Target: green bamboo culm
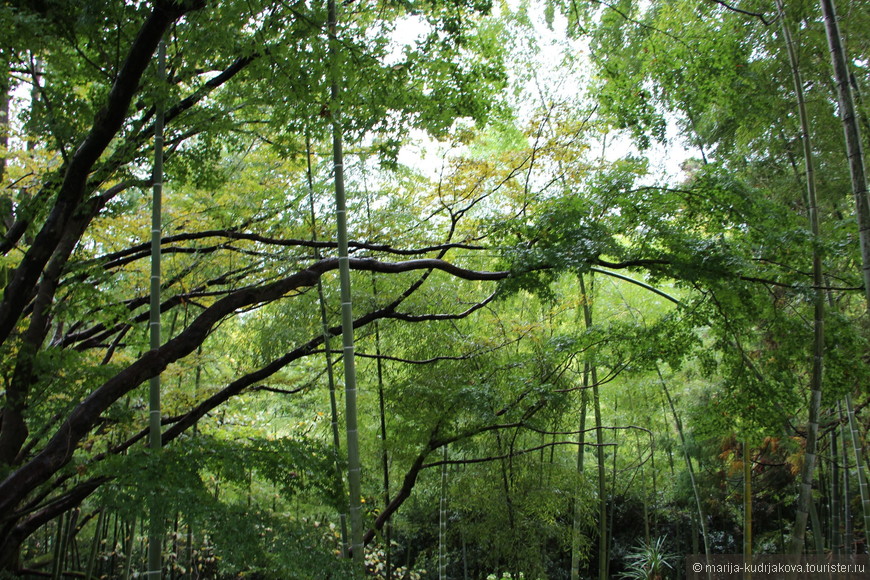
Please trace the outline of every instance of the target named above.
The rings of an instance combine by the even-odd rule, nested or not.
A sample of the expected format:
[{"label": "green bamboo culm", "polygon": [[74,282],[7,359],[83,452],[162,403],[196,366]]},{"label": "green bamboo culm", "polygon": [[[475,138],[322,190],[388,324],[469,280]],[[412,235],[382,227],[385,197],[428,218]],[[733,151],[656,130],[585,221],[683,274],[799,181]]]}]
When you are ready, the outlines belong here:
[{"label": "green bamboo culm", "polygon": [[[839,114],[843,125],[844,137],[853,193],[856,203],[856,213],[862,257],[862,267],[866,306],[870,310],[870,200],[859,119],[855,106],[847,58],[837,16],[834,0],[820,0],[822,11],[837,90]],[[857,462],[856,467],[859,479],[866,535],[870,525],[870,493],[864,476],[861,449],[854,422],[854,413],[851,407],[851,399],[848,394],[846,400],[852,434],[852,440]]]},{"label": "green bamboo culm", "polygon": [[589,383],[590,364],[585,361],[582,373],[581,405],[580,410],[577,453],[576,474],[573,504],[572,539],[570,580],[580,580],[580,542],[582,530],[582,514],[581,493],[584,480],[585,436],[588,399],[587,390]]},{"label": "green bamboo culm", "polygon": [[[683,428],[682,423],[669,389],[659,366],[656,364],[656,371],[673,418],[686,464],[695,501],[698,519],[701,530],[701,534],[704,545],[704,554],[709,559],[712,553],[710,548],[706,524],[706,518],[693,464],[689,453],[689,449]],[[709,573],[708,576],[712,577]]]},{"label": "green bamboo culm", "polygon": [[340,117],[340,72],[338,63],[339,49],[336,32],[337,26],[337,12],[334,0],[328,0],[328,14],[329,52],[331,65],[330,112],[332,125],[334,174],[340,289],[342,322],[343,354],[345,377],[346,427],[348,462],[349,506],[352,556],[360,573],[364,564],[361,506],[361,480],[357,417],[357,395],[354,353],[354,341],[350,273],[348,253],[347,217],[343,164],[343,142]]},{"label": "green bamboo culm", "polygon": [[864,457],[859,425],[855,415],[855,411],[852,402],[851,395],[847,393],[845,400],[848,416],[852,447],[856,462],[856,470],[861,500],[865,531],[865,537],[870,531],[870,489],[864,469]]},{"label": "green bamboo culm", "polygon": [[[374,320],[373,325],[374,329],[379,411],[381,443],[381,458],[383,505],[387,506],[391,504],[390,493],[388,435],[386,420],[385,401],[384,367],[382,356],[380,328],[378,320]],[[392,526],[389,520],[384,523],[383,531],[384,541],[384,580],[393,580],[392,563]],[[370,197],[366,186],[366,217],[371,227],[375,227],[371,212]],[[379,297],[376,272],[371,272],[372,295],[376,304]]]},{"label": "green bamboo culm", "polygon": [[[752,564],[753,545],[752,540],[753,515],[752,512],[752,477],[750,448],[748,436],[742,441],[743,487],[743,519],[744,523],[743,538],[743,552],[744,564],[748,566]],[[746,572],[745,577],[749,580],[750,574]]]},{"label": "green bamboo culm", "polygon": [[[153,351],[161,346],[160,316],[161,265],[162,209],[164,127],[164,107],[159,100],[155,122],[155,137],[154,162],[152,175],[153,185],[151,243],[150,319],[150,347]],[[162,574],[162,528],[161,503],[157,493],[159,486],[155,485],[150,512],[150,522],[148,540],[148,552],[146,577],[150,580],[160,579]],[[160,374],[150,379],[149,408],[149,447],[155,458],[162,446],[161,423]],[[166,44],[162,38],[158,46],[157,73],[157,81],[161,87],[166,81]]]},{"label": "green bamboo culm", "polygon": [[[334,486],[336,497],[341,498],[342,504],[347,497],[345,492],[342,463],[340,456],[340,436],[338,422],[338,411],[336,397],[336,388],[332,356],[331,335],[329,329],[325,298],[322,281],[319,277],[316,285],[318,298],[321,324],[323,335],[325,357],[330,408],[330,422],[332,437],[332,445],[335,474]],[[306,129],[307,177],[312,234],[312,241],[318,241],[314,192],[314,185],[312,161],[313,154],[309,135]],[[339,514],[341,539],[341,549],[343,557],[347,557],[348,547],[347,516],[343,509]],[[315,256],[318,260],[322,259],[319,249],[315,249]]]},{"label": "green bamboo culm", "polygon": [[[596,454],[598,469],[598,523],[599,543],[598,547],[599,569],[598,580],[606,580],[608,576],[608,567],[609,563],[606,486],[604,446],[599,389],[598,384],[597,367],[592,363],[590,370],[596,438]],[[591,286],[588,293],[582,274],[579,278],[580,291],[583,298],[583,309],[585,328],[589,329],[592,325],[592,297],[594,290],[594,281],[590,273]]]},{"label": "green bamboo culm", "polygon": [[[795,526],[793,530],[791,550],[793,554],[800,554],[804,549],[807,519],[813,508],[812,490],[813,476],[817,460],[817,444],[821,406],[821,393],[824,368],[824,302],[822,264],[822,258],[818,245],[814,245],[812,258],[813,268],[813,282],[815,287],[813,333],[813,363],[810,386],[810,402],[805,459],[802,476]],[[803,91],[803,83],[798,65],[797,51],[786,19],[782,0],[777,0],[777,7],[788,54],[796,96],[801,128],[807,190],[805,199],[811,231],[814,238],[819,239],[820,229],[816,198],[814,164],[809,121]]]},{"label": "green bamboo culm", "polygon": [[855,201],[862,261],[862,270],[866,304],[870,310],[870,202],[859,117],[855,105],[848,62],[835,5],[833,0],[820,0],[837,92],[839,114],[843,127],[846,152],[850,173],[853,194]]}]

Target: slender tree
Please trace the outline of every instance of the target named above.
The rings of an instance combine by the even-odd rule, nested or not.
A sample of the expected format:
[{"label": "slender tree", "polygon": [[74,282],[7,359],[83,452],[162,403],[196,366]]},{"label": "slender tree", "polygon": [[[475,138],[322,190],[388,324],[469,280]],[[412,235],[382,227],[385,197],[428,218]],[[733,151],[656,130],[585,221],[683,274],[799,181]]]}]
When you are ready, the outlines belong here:
[{"label": "slender tree", "polygon": [[[374,321],[375,355],[378,401],[381,456],[382,488],[384,506],[390,505],[390,483],[387,422],[386,413],[386,400],[381,335],[379,321]],[[385,580],[392,580],[393,575],[392,554],[392,523],[387,521],[384,528]],[[371,272],[372,296],[377,304],[379,294],[376,273]],[[373,227],[370,198],[366,190],[366,212],[369,223]]]},{"label": "slender tree", "polygon": [[[598,554],[599,567],[598,572],[599,580],[606,580],[609,562],[606,487],[606,469],[604,451],[604,433],[602,420],[597,368],[592,362],[590,370],[596,437],[596,456],[598,468],[598,503],[599,507],[598,520],[599,545]],[[593,318],[592,310],[593,288],[588,291],[582,275],[579,279],[585,325],[587,329],[592,326]]]},{"label": "slender tree", "polygon": [[753,523],[752,498],[752,476],[750,448],[747,437],[742,443],[742,453],[743,481],[744,485],[743,494],[743,514],[744,518],[743,533],[743,556],[745,565],[751,564],[753,549],[752,531]]},{"label": "slender tree", "polygon": [[[9,64],[4,58],[0,57],[0,151],[4,152],[0,157],[0,183],[5,183],[7,159],[5,153],[8,149],[9,139],[9,111],[11,87],[11,79],[9,73]],[[13,205],[11,195],[5,192],[0,195],[0,231],[6,232],[13,223]],[[6,268],[0,268],[0,284],[6,285]]]},{"label": "slender tree", "polygon": [[579,580],[580,574],[580,546],[582,506],[580,500],[580,492],[584,483],[584,461],[586,426],[586,421],[588,398],[587,391],[588,387],[590,366],[588,362],[583,362],[580,411],[579,419],[577,447],[575,494],[573,501],[572,537],[571,550],[571,580]]},{"label": "slender tree", "polygon": [[865,538],[870,532],[870,488],[864,468],[863,446],[861,442],[861,436],[857,419],[855,413],[850,394],[847,394],[845,399],[847,412],[849,421],[849,430],[851,433],[851,439],[852,447],[856,463],[856,467],[864,521]]},{"label": "slender tree", "polygon": [[442,461],[440,477],[439,510],[439,532],[438,536],[439,540],[438,551],[438,580],[447,580],[447,544],[446,532],[447,526],[447,478],[448,456],[448,445],[444,445],[442,449]]},{"label": "slender tree", "polygon": [[831,488],[830,493],[831,529],[831,550],[833,554],[838,555],[843,553],[843,542],[841,524],[840,473],[839,442],[839,428],[835,428],[831,432],[830,458],[831,468]]},{"label": "slender tree", "polygon": [[841,426],[841,454],[843,477],[842,493],[843,501],[843,534],[844,554],[850,554],[854,553],[853,531],[853,523],[851,511],[850,458],[848,448],[849,435],[851,431],[851,426],[842,408],[842,403],[838,401],[838,415]]},{"label": "slender tree", "polygon": [[[340,528],[343,554],[347,557],[348,547],[347,515],[344,508],[346,497],[340,452],[340,436],[335,376],[331,345],[332,335],[329,328],[326,303],[322,280],[318,279],[316,284],[320,319],[323,339],[330,409],[330,424],[332,439],[333,460],[335,471],[335,494],[342,507],[339,514]],[[312,241],[317,241],[317,224],[314,195],[314,182],[312,162],[313,153],[309,134],[306,131],[306,176],[308,191]],[[319,249],[315,249],[315,258],[322,259]]]},{"label": "slender tree", "polygon": [[[812,484],[816,461],[818,427],[821,403],[824,354],[824,311],[825,307],[824,280],[822,269],[822,258],[818,243],[814,243],[812,254],[814,294],[814,310],[812,351],[813,357],[810,390],[809,416],[804,464],[802,474],[796,521],[792,536],[792,553],[800,553],[803,549],[807,518],[812,508]],[[820,232],[813,157],[809,123],[803,91],[803,83],[798,63],[797,54],[781,0],[777,0],[782,32],[786,44],[799,113],[805,167],[806,189],[806,202],[811,231],[816,242],[820,239]]]},{"label": "slender tree", "polygon": [[361,475],[359,443],[357,420],[357,390],[354,353],[354,321],[352,312],[350,272],[348,250],[347,215],[344,169],[343,140],[341,120],[341,68],[339,63],[340,49],[337,33],[337,13],[335,0],[328,0],[328,24],[330,63],[330,102],[329,113],[332,123],[333,160],[334,172],[336,216],[342,320],[343,354],[344,365],[349,492],[349,509],[351,529],[351,546],[353,558],[361,571],[364,563],[361,503]]},{"label": "slender tree", "polygon": [[[151,246],[150,315],[150,346],[153,351],[161,347],[161,257],[164,136],[164,120],[165,114],[162,98],[158,100],[154,138],[154,161],[152,175],[153,185],[152,208]],[[162,549],[163,533],[161,501],[158,495],[161,486],[155,481],[154,494],[150,511],[146,578],[160,580],[162,573]],[[161,378],[159,373],[149,380],[149,446],[153,455],[157,457],[162,446],[161,413]],[[157,52],[157,82],[162,87],[166,79],[166,41],[161,37]]]},{"label": "slender tree", "polygon": [[848,66],[836,10],[833,0],[820,0],[837,90],[840,117],[842,122],[853,193],[855,199],[861,249],[864,289],[867,306],[870,309],[870,206],[860,127],[853,97]]}]

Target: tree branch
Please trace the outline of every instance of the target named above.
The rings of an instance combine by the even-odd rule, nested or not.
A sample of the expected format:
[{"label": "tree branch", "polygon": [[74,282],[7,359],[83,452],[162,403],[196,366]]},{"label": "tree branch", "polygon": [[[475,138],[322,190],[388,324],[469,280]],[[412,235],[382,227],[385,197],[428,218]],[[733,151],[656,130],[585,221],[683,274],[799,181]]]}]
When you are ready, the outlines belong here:
[{"label": "tree branch", "polygon": [[[33,459],[8,475],[0,485],[0,512],[12,510],[31,490],[48,480],[53,474],[70,460],[78,444],[98,422],[102,413],[121,397],[146,380],[162,372],[170,364],[192,353],[207,337],[216,324],[236,311],[256,304],[274,301],[303,287],[312,287],[323,273],[337,269],[339,260],[333,258],[319,261],[307,268],[281,280],[259,287],[241,289],[230,294],[204,310],[185,330],[158,349],[149,351],[95,390],[75,407],[56,433]],[[439,259],[422,259],[391,263],[386,263],[371,259],[350,259],[352,269],[385,273],[397,273],[418,270],[440,270],[466,280],[499,280],[508,276],[508,272],[484,272],[465,269]],[[229,397],[234,390],[243,388],[260,379],[260,374],[267,376],[285,364],[282,358],[261,370],[233,383],[222,396]],[[290,353],[288,362],[305,354],[323,339],[319,337]],[[369,321],[372,314],[357,321],[361,325]],[[183,420],[173,428],[191,424]]]},{"label": "tree branch", "polygon": [[766,26],[770,26],[776,20],[769,21],[763,13],[758,13],[744,10],[731,5],[722,0],[711,0],[715,3],[720,5],[724,7],[730,11],[753,17],[757,18]]},{"label": "tree branch", "polygon": [[[43,191],[50,191],[57,187],[57,197],[49,215],[6,287],[0,307],[0,343],[5,342],[25,308],[28,299],[44,268],[64,234],[67,224],[79,206],[85,194],[88,177],[94,165],[121,129],[134,94],[139,90],[141,77],[149,63],[159,41],[171,23],[191,8],[175,2],[158,2],[140,29],[108,95],[105,107],[98,113],[90,131],[66,164],[62,178],[57,172],[43,184]],[[6,251],[18,241],[7,237],[0,241],[0,252]]]}]

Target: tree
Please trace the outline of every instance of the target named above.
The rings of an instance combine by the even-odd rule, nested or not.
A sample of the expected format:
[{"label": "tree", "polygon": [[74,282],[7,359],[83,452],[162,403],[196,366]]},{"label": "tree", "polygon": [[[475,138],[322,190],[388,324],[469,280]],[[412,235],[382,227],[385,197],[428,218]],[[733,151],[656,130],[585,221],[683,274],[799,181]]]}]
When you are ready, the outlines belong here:
[{"label": "tree", "polygon": [[[755,0],[585,3],[552,1],[499,7],[469,1],[342,3],[335,27],[326,3],[252,1],[130,3],[8,3],[0,8],[10,104],[3,170],[3,298],[0,304],[0,563],[5,570],[29,568],[123,576],[144,563],[139,531],[162,523],[143,509],[159,496],[172,531],[164,567],[169,577],[197,567],[209,574],[301,578],[353,575],[338,515],[347,511],[344,464],[359,461],[353,552],[375,577],[439,570],[447,576],[616,576],[628,570],[632,545],[656,554],[736,550],[742,534],[748,552],[786,546],[783,532],[794,519],[795,472],[826,452],[843,421],[831,409],[851,392],[855,440],[864,436],[862,386],[868,378],[859,248],[822,21],[815,2],[788,4],[794,55],[789,60],[780,28]],[[149,322],[147,233],[152,137],[160,109],[166,119],[161,297]],[[808,472],[820,518],[807,503],[814,544],[824,550],[837,470],[824,460]],[[866,87],[863,0],[854,0],[844,24],[856,86]],[[331,372],[339,334],[354,335],[357,400],[345,400]],[[694,153],[678,175],[654,176],[657,148],[675,131]],[[144,382],[161,375],[160,456],[147,452]],[[335,183],[343,184],[346,234],[338,244],[331,209]],[[167,78],[160,82],[153,53],[160,37],[167,38]],[[340,427],[353,431],[356,408],[359,452],[338,445]],[[800,164],[802,135],[813,134],[813,165]],[[815,168],[816,198],[795,195],[808,181]],[[165,342],[150,344],[148,322],[159,323]],[[595,317],[582,286],[595,276]],[[578,477],[592,454],[599,477]],[[617,154],[611,144],[632,140],[633,150]],[[825,375],[812,360],[824,347]],[[643,543],[628,525],[643,520]],[[580,419],[594,402],[596,423]],[[802,91],[805,115],[793,112]],[[394,31],[419,30],[410,41]]]},{"label": "tree", "polygon": [[[315,243],[293,238],[293,226],[279,228],[274,211],[293,212],[282,184],[247,206],[226,203],[233,194],[233,167],[247,150],[271,147],[284,154],[299,150],[303,124],[320,117],[328,92],[325,16],[321,9],[280,3],[222,3],[162,1],[144,6],[118,2],[3,7],[4,17],[33,25],[12,49],[12,66],[28,75],[40,98],[24,126],[29,133],[47,135],[38,148],[57,160],[24,180],[14,208],[14,220],[0,243],[10,269],[0,309],[0,330],[7,367],[0,440],[3,479],[2,566],[15,567],[19,545],[38,528],[78,504],[113,477],[100,466],[138,441],[135,423],[119,426],[110,417],[139,384],[213,341],[218,326],[247,309],[262,307],[314,284],[320,276],[338,267],[334,257],[310,262],[294,273],[279,266],[290,255],[303,259],[307,247],[334,248],[334,242]],[[387,41],[366,35],[373,24],[385,36],[402,10],[390,6],[387,12],[356,11],[349,20],[343,40],[349,63],[345,76],[357,92],[346,108],[343,130],[357,139],[368,132],[400,136],[410,125],[442,133],[457,115],[485,116],[490,94],[500,83],[497,63],[468,63],[453,58],[460,46],[472,44],[469,55],[488,41],[469,32],[480,7],[447,3],[430,5],[431,33],[418,47],[408,47],[399,63],[386,64]],[[165,106],[168,152],[166,169],[173,195],[212,190],[212,206],[198,215],[183,213],[198,203],[176,198],[166,209],[178,219],[160,242],[165,256],[178,256],[163,284],[162,316],[183,321],[160,348],[147,348],[140,339],[142,297],[135,276],[148,252],[127,235],[140,192],[151,180],[141,178],[140,166],[150,142],[156,104]],[[164,444],[177,439],[217,406],[315,350],[324,338],[314,333],[294,348],[256,369],[240,367],[223,390],[189,404],[165,423]],[[351,267],[386,273],[443,268],[462,274],[472,271],[437,260],[394,262],[355,258]],[[151,63],[159,39],[170,33],[169,91],[155,84]],[[397,306],[417,289],[419,281],[391,296],[390,303],[353,321],[358,326],[396,313]],[[376,99],[357,82],[362,78],[379,78],[378,89],[394,86]],[[448,87],[456,93],[434,105],[428,91]],[[64,385],[53,378],[57,367],[69,374]],[[239,264],[233,255],[251,256],[251,262]],[[505,274],[484,273],[482,279],[499,279]],[[407,255],[425,255],[428,251],[409,249]],[[459,19],[443,29],[446,17]],[[59,400],[45,394],[66,392]]]}]

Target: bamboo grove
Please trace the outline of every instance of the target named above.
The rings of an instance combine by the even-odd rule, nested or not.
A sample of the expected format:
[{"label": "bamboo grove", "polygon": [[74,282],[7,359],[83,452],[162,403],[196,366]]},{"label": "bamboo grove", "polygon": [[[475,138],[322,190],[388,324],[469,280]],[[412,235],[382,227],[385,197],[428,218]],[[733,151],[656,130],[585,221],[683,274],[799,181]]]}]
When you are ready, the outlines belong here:
[{"label": "bamboo grove", "polygon": [[0,577],[485,579],[682,578],[688,554],[867,554],[870,519],[868,472],[870,216],[866,173],[870,120],[870,3],[866,0],[588,0],[328,0],[8,0],[0,3],[0,280]]}]

